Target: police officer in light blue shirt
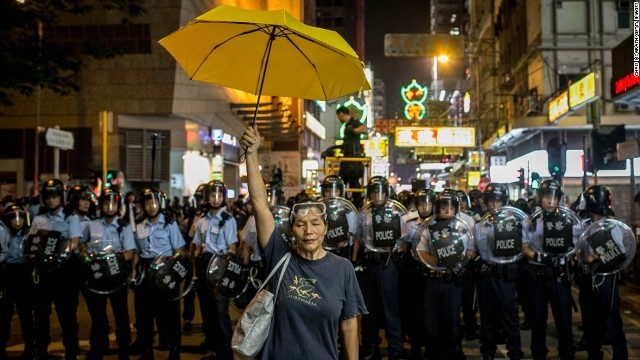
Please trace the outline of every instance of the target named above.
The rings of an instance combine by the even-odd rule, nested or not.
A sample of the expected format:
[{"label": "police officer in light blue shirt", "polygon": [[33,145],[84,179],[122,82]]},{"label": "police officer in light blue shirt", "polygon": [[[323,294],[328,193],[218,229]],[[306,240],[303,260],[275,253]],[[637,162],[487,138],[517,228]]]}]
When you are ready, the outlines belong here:
[{"label": "police officer in light blue shirt", "polygon": [[[157,256],[170,257],[176,252],[184,252],[185,242],[179,230],[177,223],[163,213],[166,208],[166,197],[164,193],[156,189],[145,189],[139,196],[145,216],[143,220],[136,225],[135,238],[138,252],[134,257],[134,279],[136,273],[145,274],[154,260]],[[154,326],[154,319],[157,319],[161,334],[165,330],[169,338],[169,360],[178,360],[180,356],[181,335],[180,316],[180,301],[161,301],[152,293],[149,283],[148,276],[141,276],[142,281],[136,286],[134,304],[137,319],[138,341],[142,349],[141,360],[153,359]]]},{"label": "police officer in light blue shirt", "polygon": [[34,323],[31,306],[33,285],[30,270],[27,264],[21,245],[30,225],[30,219],[28,211],[21,206],[11,205],[3,212],[0,224],[0,267],[2,271],[0,278],[2,296],[0,300],[0,358],[6,358],[5,349],[10,337],[11,325],[15,305],[21,325],[21,333],[25,346],[21,359],[32,359],[34,350]]},{"label": "police officer in light blue shirt", "polygon": [[52,231],[59,232],[59,239],[66,243],[66,246],[60,247],[63,254],[58,254],[58,258],[67,258],[66,262],[54,268],[49,268],[50,271],[42,271],[42,264],[34,264],[38,270],[38,274],[34,277],[35,285],[34,290],[35,340],[38,359],[48,359],[48,347],[50,343],[50,326],[51,304],[55,304],[56,310],[62,330],[63,344],[65,348],[65,359],[76,359],[79,352],[77,310],[79,294],[78,277],[77,269],[72,258],[72,254],[78,247],[79,241],[82,235],[78,219],[63,209],[65,195],[64,184],[59,179],[52,179],[43,184],[41,194],[42,200],[46,209],[45,213],[35,217],[30,230],[30,234],[41,234],[45,231]]},{"label": "police officer in light blue shirt", "polygon": [[[225,184],[219,181],[210,181],[205,189],[205,199],[208,203],[208,211],[198,223],[195,233],[192,246],[196,257],[208,253],[220,256],[229,253],[235,254],[238,241],[236,221],[226,208],[227,190]],[[200,273],[196,284],[203,323],[203,330],[205,334],[205,343],[217,354],[206,357],[206,359],[226,359],[231,360],[233,356],[231,350],[231,340],[232,332],[229,311],[229,297],[219,294],[212,296],[211,291],[207,286],[205,275]],[[211,304],[215,304],[215,308],[212,308]]]},{"label": "police officer in light blue shirt", "polygon": [[[82,247],[84,257],[87,261],[85,266],[89,266],[95,263],[89,261],[91,254],[99,254],[116,257],[121,260],[118,265],[116,277],[123,277],[119,274],[129,272],[123,261],[131,261],[136,247],[133,232],[128,223],[118,220],[118,215],[123,205],[121,195],[113,189],[105,189],[100,196],[101,218],[90,221],[85,228]],[[89,338],[91,349],[87,357],[90,360],[101,360],[109,348],[109,323],[106,308],[107,300],[110,300],[116,324],[116,340],[120,360],[128,359],[129,346],[131,338],[127,300],[128,289],[114,281],[110,283],[116,288],[102,288],[98,290],[88,287],[84,292],[85,297],[92,322],[91,331]],[[108,274],[101,274],[99,280],[107,281]]]}]

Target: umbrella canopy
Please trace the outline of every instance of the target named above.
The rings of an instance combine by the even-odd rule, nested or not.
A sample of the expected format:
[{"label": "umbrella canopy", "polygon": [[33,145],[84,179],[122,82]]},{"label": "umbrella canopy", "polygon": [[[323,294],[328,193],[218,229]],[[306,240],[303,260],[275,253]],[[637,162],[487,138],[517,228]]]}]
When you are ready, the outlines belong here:
[{"label": "umbrella canopy", "polygon": [[341,36],[335,32],[302,24],[285,10],[259,11],[243,9],[230,6],[220,6],[202,15],[158,42],[174,57],[190,79],[225,86],[258,95],[282,96],[320,100],[328,100],[352,93],[371,88],[365,77],[362,63],[355,52]]}]

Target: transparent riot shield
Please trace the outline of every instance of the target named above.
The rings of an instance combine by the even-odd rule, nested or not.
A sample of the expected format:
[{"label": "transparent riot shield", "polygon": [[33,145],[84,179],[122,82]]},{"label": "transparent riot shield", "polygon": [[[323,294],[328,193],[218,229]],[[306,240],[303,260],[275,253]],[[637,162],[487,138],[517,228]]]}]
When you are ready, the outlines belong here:
[{"label": "transparent riot shield", "polygon": [[592,273],[607,274],[613,274],[624,270],[631,262],[634,258],[636,250],[636,239],[632,230],[625,224],[617,220],[611,219],[602,219],[587,227],[580,236],[576,245],[578,262],[582,265],[590,267]]},{"label": "transparent riot shield", "polygon": [[568,208],[560,206],[554,211],[550,212],[539,210],[533,213],[525,223],[525,234],[528,243],[532,250],[539,253],[565,257],[574,253],[576,240],[582,232],[582,225],[580,220],[576,214]]},{"label": "transparent riot shield", "polygon": [[517,262],[523,255],[523,225],[528,218],[524,212],[514,207],[505,206],[486,214],[475,226],[474,233],[476,246],[482,259],[491,263],[499,263],[503,264]]},{"label": "transparent riot shield", "polygon": [[49,272],[58,268],[67,261],[71,253],[71,241],[62,236],[61,232],[57,231],[41,230],[37,230],[35,233],[31,233],[25,238],[23,247],[28,263],[39,271]]},{"label": "transparent riot shield", "polygon": [[97,294],[111,294],[121,289],[127,285],[131,276],[131,270],[125,261],[123,253],[113,251],[110,246],[106,246],[101,251],[95,252],[91,252],[84,257],[83,261],[85,272],[85,288],[88,290]]},{"label": "transparent riot shield", "polygon": [[437,219],[433,216],[429,216],[422,224],[419,230],[418,243],[412,247],[412,251],[415,258],[431,269],[437,271],[443,271],[449,269],[460,269],[469,261],[468,250],[474,250],[474,238],[471,230],[463,221],[456,217],[448,219]]},{"label": "transparent riot shield", "polygon": [[374,207],[368,202],[361,210],[358,221],[359,234],[368,251],[384,253],[390,252],[395,245],[397,240],[402,237],[402,218],[407,212],[406,208],[399,202],[392,200],[387,200],[384,206]]},{"label": "transparent riot shield", "polygon": [[328,229],[322,246],[327,250],[335,250],[352,244],[352,237],[355,232],[356,224],[358,216],[358,212],[354,205],[349,201],[343,198],[334,197],[336,198],[327,198],[322,200],[325,204],[327,208],[328,225]]},{"label": "transparent riot shield", "polygon": [[217,254],[211,257],[205,276],[206,282],[209,289],[213,294],[217,294],[229,297],[233,299],[238,297],[247,289],[247,282],[248,268],[242,264],[242,260],[238,255],[229,253],[224,255]]},{"label": "transparent riot shield", "polygon": [[277,206],[272,206],[269,208],[274,218],[276,228],[279,234],[281,239],[290,245],[293,243],[293,236],[290,225],[289,220],[290,209],[288,207],[279,205]]},{"label": "transparent riot shield", "polygon": [[160,301],[175,301],[185,296],[192,289],[194,280],[194,261],[192,255],[186,252],[175,252],[173,256],[166,257],[164,256],[159,256],[155,258],[148,270],[149,282],[152,291]]}]

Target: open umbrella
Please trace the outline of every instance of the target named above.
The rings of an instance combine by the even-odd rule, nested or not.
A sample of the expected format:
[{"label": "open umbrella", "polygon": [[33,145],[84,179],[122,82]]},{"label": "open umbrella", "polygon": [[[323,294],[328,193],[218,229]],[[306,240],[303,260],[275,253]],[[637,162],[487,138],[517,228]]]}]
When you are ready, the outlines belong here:
[{"label": "open umbrella", "polygon": [[[220,85],[245,91],[258,96],[258,104],[261,95],[283,96],[319,100],[329,100],[344,95],[371,88],[365,77],[362,63],[355,52],[341,36],[335,32],[303,24],[284,10],[262,11],[249,10],[225,5],[206,12],[158,42],[174,57],[190,79]],[[252,125],[257,117],[257,103]]]}]

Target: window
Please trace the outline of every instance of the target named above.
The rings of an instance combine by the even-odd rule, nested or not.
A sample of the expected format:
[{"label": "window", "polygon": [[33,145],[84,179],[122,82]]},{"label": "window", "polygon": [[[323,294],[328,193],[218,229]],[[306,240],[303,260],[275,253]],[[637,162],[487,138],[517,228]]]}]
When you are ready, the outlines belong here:
[{"label": "window", "polygon": [[151,181],[152,153],[153,142],[152,135],[157,134],[162,138],[156,139],[156,145],[154,181],[170,181],[170,164],[169,160],[170,154],[170,132],[163,130],[139,129],[119,128],[119,153],[120,167],[123,171],[128,181]]}]

